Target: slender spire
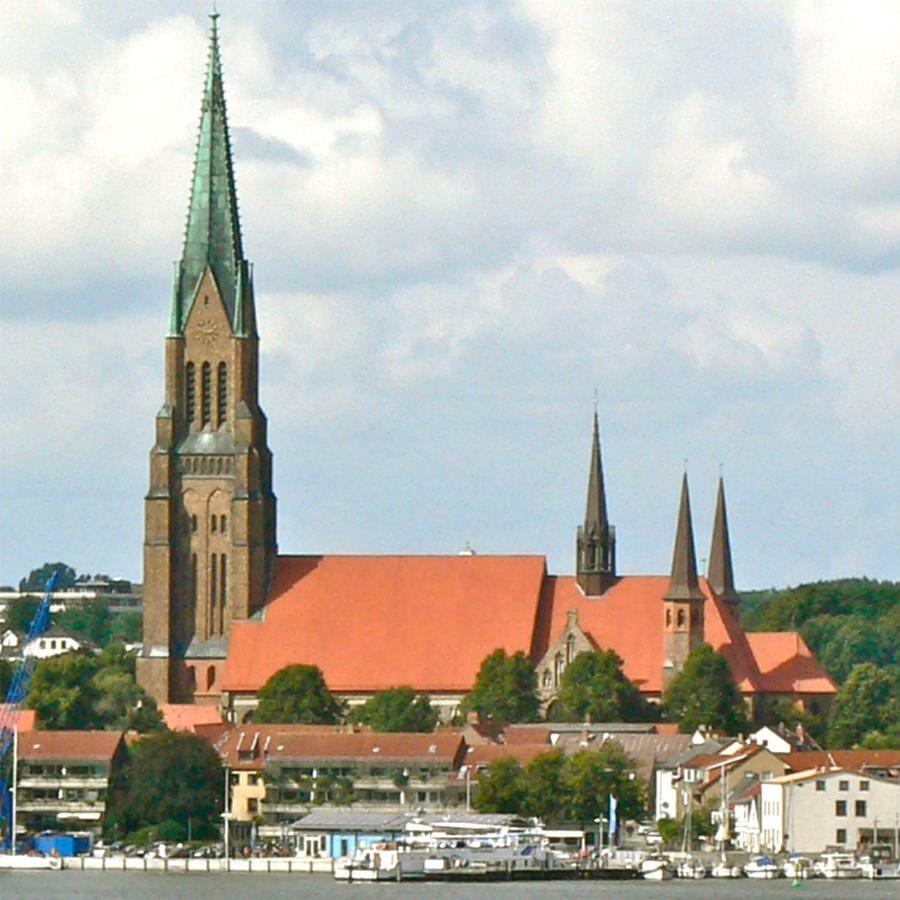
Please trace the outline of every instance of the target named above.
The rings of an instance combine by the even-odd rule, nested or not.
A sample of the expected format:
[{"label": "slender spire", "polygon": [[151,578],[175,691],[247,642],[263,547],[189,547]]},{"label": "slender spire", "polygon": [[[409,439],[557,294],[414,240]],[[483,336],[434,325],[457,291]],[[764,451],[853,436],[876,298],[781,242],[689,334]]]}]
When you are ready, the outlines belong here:
[{"label": "slender spire", "polygon": [[599,419],[597,410],[595,405],[593,420],[593,433],[587,497],[584,530],[589,533],[592,529],[597,535],[602,534],[609,524],[608,522],[599,435]]},{"label": "slender spire", "polygon": [[703,595],[699,587],[689,497],[687,473],[683,477],[678,521],[669,588],[665,598],[671,600],[681,600],[702,599]]},{"label": "slender spire", "polygon": [[243,255],[237,199],[227,120],[217,26],[219,14],[214,11],[210,16],[211,22],[208,64],[203,96],[183,254],[177,271],[172,314],[170,318],[170,333],[180,333],[186,323],[200,280],[208,265],[212,271],[236,333],[242,335],[253,320],[252,310],[245,310],[244,306],[252,301],[250,280]]},{"label": "slender spire", "polygon": [[711,587],[718,596],[730,604],[740,603],[740,597],[735,588],[723,479],[720,475],[718,482],[716,506],[707,577]]}]

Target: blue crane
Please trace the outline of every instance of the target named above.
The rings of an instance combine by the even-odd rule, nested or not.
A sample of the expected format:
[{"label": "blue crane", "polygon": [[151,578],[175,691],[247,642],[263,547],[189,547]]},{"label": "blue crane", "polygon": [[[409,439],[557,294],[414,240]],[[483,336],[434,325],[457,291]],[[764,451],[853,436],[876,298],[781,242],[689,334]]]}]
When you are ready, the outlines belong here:
[{"label": "blue crane", "polygon": [[46,583],[44,596],[34,616],[23,648],[23,655],[15,673],[6,696],[5,704],[0,711],[0,828],[7,846],[10,842],[9,828],[4,826],[11,822],[12,799],[6,776],[6,771],[11,761],[9,758],[13,745],[17,717],[30,686],[36,663],[35,655],[24,653],[29,644],[46,632],[50,624],[50,608],[58,577],[58,572],[54,572]]}]

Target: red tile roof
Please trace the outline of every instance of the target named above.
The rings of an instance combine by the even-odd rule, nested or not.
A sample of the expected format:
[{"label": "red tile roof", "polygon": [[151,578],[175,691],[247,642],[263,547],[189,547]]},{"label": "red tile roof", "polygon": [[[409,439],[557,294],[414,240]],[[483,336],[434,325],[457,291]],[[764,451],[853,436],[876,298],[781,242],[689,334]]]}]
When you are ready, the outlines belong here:
[{"label": "red tile roof", "polygon": [[123,739],[123,732],[91,731],[33,731],[19,734],[18,745],[18,755],[20,760],[36,761],[76,761],[87,760],[108,762],[112,759]]},{"label": "red tile roof", "polygon": [[809,648],[797,632],[749,632],[746,636],[760,671],[760,683],[763,691],[773,693],[834,694],[836,686],[816,660]]},{"label": "red tile roof", "polygon": [[511,758],[516,760],[523,766],[527,766],[532,760],[541,755],[553,751],[553,747],[548,744],[537,743],[533,744],[516,743],[507,745],[481,745],[469,748],[462,760],[462,764],[470,766],[477,770],[478,767],[483,767],[499,760]]},{"label": "red tile roof", "polygon": [[[591,635],[600,648],[616,650],[623,661],[624,674],[646,693],[657,694],[662,691],[663,643],[663,600],[670,580],[664,576],[625,576],[599,597],[586,597],[578,586],[575,578],[567,576],[548,576],[541,612],[548,617],[549,627],[542,628],[542,637],[536,651],[538,658],[564,632],[568,610],[577,609],[579,626]],[[719,599],[715,597],[705,580],[701,579],[701,588],[706,598],[704,616],[706,641],[725,656],[740,691],[750,694],[757,689],[758,674],[751,649],[740,626]]]},{"label": "red tile roof", "polygon": [[223,720],[215,707],[203,705],[185,704],[160,704],[158,708],[168,729],[175,731],[186,731],[196,733],[197,726],[222,725]]},{"label": "red tile roof", "polygon": [[437,763],[452,767],[462,752],[464,744],[460,732],[418,733],[376,733],[371,731],[341,732],[335,730],[294,730],[287,726],[251,726],[233,730],[225,740],[219,742],[217,748],[224,764],[234,768],[260,768],[267,761],[302,760],[312,762],[346,761],[351,762],[367,761]]},{"label": "red tile roof", "polygon": [[865,767],[900,769],[900,750],[862,750],[803,751],[779,754],[779,758],[784,761],[790,770],[798,772],[819,767],[831,768],[835,767],[851,770],[856,770]]},{"label": "red tile roof", "polygon": [[278,561],[272,596],[260,620],[234,623],[223,681],[224,690],[256,692],[274,672],[292,663],[318,664],[331,690],[342,692],[378,691],[402,684],[423,691],[469,691],[484,657],[496,648],[529,652],[545,568],[542,556],[281,556]]},{"label": "red tile roof", "polygon": [[[12,713],[13,717],[9,724],[11,728],[19,731],[20,733],[37,729],[37,718],[35,710],[27,709],[20,709]],[[4,718],[11,705],[4,703],[0,703],[0,719]]]}]

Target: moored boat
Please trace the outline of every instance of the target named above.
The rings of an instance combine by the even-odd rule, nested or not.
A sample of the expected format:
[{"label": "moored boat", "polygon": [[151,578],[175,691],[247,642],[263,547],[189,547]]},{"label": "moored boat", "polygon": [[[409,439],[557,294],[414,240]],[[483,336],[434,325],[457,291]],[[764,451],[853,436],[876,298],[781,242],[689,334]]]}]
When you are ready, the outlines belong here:
[{"label": "moored boat", "polygon": [[677,874],[679,878],[690,879],[701,879],[707,877],[708,873],[707,869],[700,860],[694,858],[690,858],[681,862],[677,868]]},{"label": "moored boat", "polygon": [[857,861],[855,855],[848,853],[828,853],[821,856],[816,865],[816,871],[822,877],[830,879],[857,879],[862,877],[862,868]]},{"label": "moored boat", "polygon": [[661,856],[654,856],[648,857],[641,861],[639,870],[642,877],[648,880],[656,880],[661,881],[673,879],[673,872],[668,859]]},{"label": "moored boat", "polygon": [[777,863],[769,857],[763,856],[759,856],[751,860],[743,867],[745,875],[750,878],[759,879],[773,879],[781,877],[782,873],[781,869]]},{"label": "moored boat", "polygon": [[352,856],[339,860],[334,867],[334,878],[338,880],[351,881],[398,881],[424,878],[426,854],[421,852],[405,850],[394,845],[385,843],[375,845],[370,848],[359,848]]},{"label": "moored boat", "polygon": [[806,857],[794,855],[784,862],[783,867],[785,877],[796,880],[803,880],[811,878],[815,876],[812,860]]},{"label": "moored boat", "polygon": [[34,854],[20,854],[2,853],[0,857],[0,870],[61,870],[63,861],[57,857]]},{"label": "moored boat", "polygon": [[714,878],[739,878],[743,877],[743,871],[741,866],[730,863],[724,858],[711,869],[711,876]]}]

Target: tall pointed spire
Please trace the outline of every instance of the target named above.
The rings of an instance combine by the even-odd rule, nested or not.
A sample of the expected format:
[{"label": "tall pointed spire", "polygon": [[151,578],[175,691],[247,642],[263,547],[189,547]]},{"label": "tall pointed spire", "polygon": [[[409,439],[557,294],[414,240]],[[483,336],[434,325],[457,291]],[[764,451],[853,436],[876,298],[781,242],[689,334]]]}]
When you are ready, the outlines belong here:
[{"label": "tall pointed spire", "polygon": [[670,600],[680,600],[703,599],[703,595],[699,587],[691,515],[687,475],[686,472],[683,477],[678,521],[669,587],[665,599]]},{"label": "tall pointed spire", "polygon": [[210,267],[236,334],[240,336],[253,332],[252,287],[248,264],[243,256],[239,217],[224,93],[217,24],[219,15],[214,12],[211,18],[209,53],[203,96],[183,254],[177,268],[169,335],[180,334],[188,318],[202,275]]},{"label": "tall pointed spire", "polygon": [[600,446],[598,413],[595,408],[593,420],[593,432],[587,496],[585,520],[585,531],[593,530],[598,534],[602,533],[609,525],[607,515],[605,492]]},{"label": "tall pointed spire", "polygon": [[735,611],[741,599],[735,588],[723,480],[720,476],[718,483],[716,506],[707,578],[714,592]]},{"label": "tall pointed spire", "polygon": [[616,579],[615,552],[615,529],[608,521],[600,445],[598,412],[595,405],[593,421],[593,431],[584,526],[577,530],[577,580],[586,595],[595,596],[603,593]]}]

